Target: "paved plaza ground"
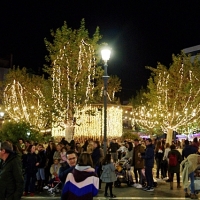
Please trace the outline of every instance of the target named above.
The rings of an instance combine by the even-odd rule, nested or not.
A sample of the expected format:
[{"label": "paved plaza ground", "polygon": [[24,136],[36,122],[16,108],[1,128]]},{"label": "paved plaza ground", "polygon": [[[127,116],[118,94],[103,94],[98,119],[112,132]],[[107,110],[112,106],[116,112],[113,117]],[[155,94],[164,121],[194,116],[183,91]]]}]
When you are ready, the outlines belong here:
[{"label": "paved plaza ground", "polygon": [[[139,199],[146,200],[155,200],[153,199],[162,200],[172,200],[185,199],[184,194],[183,188],[179,189],[176,188],[176,181],[174,181],[174,189],[172,190],[169,189],[169,183],[165,182],[166,181],[158,180],[158,185],[153,192],[147,192],[140,189],[137,189],[133,187],[129,187],[124,184],[119,188],[113,188],[113,193],[117,196],[116,200],[130,200],[135,199],[135,200]],[[56,197],[52,197],[46,192],[41,193],[43,194],[37,195],[36,193],[35,197],[24,197],[21,199],[34,199],[32,200],[41,199],[52,199],[59,200],[61,195],[57,194]],[[104,195],[104,184],[102,184],[102,190],[100,190],[98,196],[93,199],[96,200],[108,200],[112,198],[105,198]]]}]

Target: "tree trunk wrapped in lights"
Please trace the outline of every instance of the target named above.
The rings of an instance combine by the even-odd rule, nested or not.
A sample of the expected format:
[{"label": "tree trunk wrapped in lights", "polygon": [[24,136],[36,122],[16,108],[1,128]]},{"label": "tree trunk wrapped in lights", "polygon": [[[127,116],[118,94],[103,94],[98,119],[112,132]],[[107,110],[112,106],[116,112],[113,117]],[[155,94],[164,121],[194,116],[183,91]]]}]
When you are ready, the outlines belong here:
[{"label": "tree trunk wrapped in lights", "polygon": [[[76,121],[75,114],[76,110],[88,106],[92,103],[99,101],[100,93],[100,79],[102,84],[102,76],[103,72],[101,68],[97,66],[100,60],[98,53],[100,46],[97,42],[102,38],[99,34],[99,28],[97,28],[92,38],[89,37],[89,33],[85,28],[85,21],[82,19],[80,28],[77,30],[73,30],[70,28],[68,28],[66,22],[61,28],[56,30],[56,32],[51,32],[54,38],[53,43],[46,40],[45,41],[49,55],[46,60],[51,64],[51,68],[46,66],[46,70],[51,76],[53,84],[52,93],[52,97],[54,102],[53,105],[54,110],[53,115],[53,123],[55,128],[59,126],[64,128],[69,127],[74,127]],[[120,81],[117,77],[113,77],[110,85],[111,85],[109,92],[114,94],[121,89],[120,85]],[[72,128],[68,130],[71,133]],[[112,96],[112,101],[114,98]]]},{"label": "tree trunk wrapped in lights", "polygon": [[[146,123],[147,124],[151,122],[151,125],[155,127],[159,125],[162,129],[162,130],[167,132],[167,142],[171,143],[172,139],[172,135],[173,131],[179,131],[181,128],[186,127],[195,122],[199,120],[200,116],[200,64],[197,57],[192,64],[190,57],[183,54],[177,56],[173,56],[173,62],[169,68],[169,69],[163,65],[159,63],[156,69],[151,67],[147,67],[152,71],[152,75],[149,79],[148,88],[149,92],[145,93],[144,95],[147,100],[146,105],[147,109],[144,116],[138,113],[138,118],[135,114],[134,117],[138,124]],[[137,108],[136,107],[135,112],[136,112]],[[141,123],[141,119],[143,122]]]}]

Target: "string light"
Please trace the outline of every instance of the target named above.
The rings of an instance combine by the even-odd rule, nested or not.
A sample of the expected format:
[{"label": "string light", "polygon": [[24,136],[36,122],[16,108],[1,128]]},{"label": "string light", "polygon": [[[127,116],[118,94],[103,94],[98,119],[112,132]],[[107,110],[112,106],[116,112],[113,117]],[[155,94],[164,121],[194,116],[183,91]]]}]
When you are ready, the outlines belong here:
[{"label": "string light", "polygon": [[[102,139],[102,132],[104,124],[103,122],[104,118],[102,110],[104,106],[99,106],[89,105],[91,106],[87,106],[80,108],[77,107],[74,116],[76,120],[74,125],[65,125],[65,128],[58,127],[57,128],[55,123],[54,126],[52,130],[52,135],[55,136],[66,136],[66,129],[69,130],[68,134],[73,134],[73,130],[74,132],[74,139],[89,138],[100,140]],[[117,137],[115,138],[121,137],[122,133],[122,116],[123,112],[121,108],[112,106],[108,106],[107,112],[108,128],[107,127],[108,133],[108,137],[110,138]]]},{"label": "string light", "polygon": [[32,93],[28,92],[20,83],[14,80],[13,83],[7,85],[4,91],[4,99],[5,109],[11,119],[18,122],[22,120],[28,122],[32,126],[39,129],[43,129],[47,126],[48,118],[44,116],[44,115],[46,111],[46,107],[47,105],[44,97],[40,89],[33,89]]},{"label": "string light", "polygon": [[133,121],[137,123],[139,126],[144,127],[148,130],[149,129],[155,128],[159,125],[163,131],[174,130],[180,130],[181,128],[191,126],[195,124],[194,121],[199,121],[200,115],[200,97],[199,99],[200,91],[200,86],[199,77],[197,77],[198,73],[195,73],[196,68],[200,66],[193,66],[188,57],[187,64],[181,64],[175,63],[176,67],[179,66],[178,75],[176,74],[176,79],[173,73],[176,73],[176,68],[170,71],[165,68],[159,64],[157,69],[152,69],[157,75],[154,80],[154,82],[152,78],[151,91],[154,96],[149,98],[148,106],[142,106],[134,108],[134,112]]}]

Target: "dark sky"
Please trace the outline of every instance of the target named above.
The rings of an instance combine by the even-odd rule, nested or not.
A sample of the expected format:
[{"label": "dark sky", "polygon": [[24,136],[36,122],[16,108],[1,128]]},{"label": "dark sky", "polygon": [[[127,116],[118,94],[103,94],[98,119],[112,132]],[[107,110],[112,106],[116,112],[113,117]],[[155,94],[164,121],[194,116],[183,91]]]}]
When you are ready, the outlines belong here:
[{"label": "dark sky", "polygon": [[3,0],[0,4],[0,57],[4,57],[12,53],[13,55],[13,64],[22,67],[31,68],[35,71],[42,67],[45,62],[44,56],[48,54],[44,44],[44,37],[51,38],[50,33],[50,29],[56,29],[61,27],[66,20],[68,26],[74,29],[79,29],[81,18],[85,18],[87,28],[92,35],[98,25],[100,28],[100,32],[103,36],[102,42],[106,42],[111,46],[113,50],[111,58],[108,64],[108,74],[118,75],[122,81],[122,99],[125,100],[131,97],[142,86],[146,87],[147,81],[151,73],[144,66],[156,67],[158,61],[168,66],[171,62],[171,58],[172,54],[178,54],[184,48],[200,44],[200,0],[183,0],[179,1],[151,0],[114,0],[61,0],[21,0],[15,1]]}]

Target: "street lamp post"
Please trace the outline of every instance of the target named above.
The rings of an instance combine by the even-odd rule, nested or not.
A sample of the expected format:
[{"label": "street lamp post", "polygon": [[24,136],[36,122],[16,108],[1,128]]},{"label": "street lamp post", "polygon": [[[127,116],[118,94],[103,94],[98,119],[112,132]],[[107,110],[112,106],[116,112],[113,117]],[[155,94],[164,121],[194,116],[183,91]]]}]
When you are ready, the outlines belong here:
[{"label": "street lamp post", "polygon": [[101,51],[102,57],[102,58],[104,61],[104,73],[103,77],[104,85],[103,95],[104,105],[104,135],[103,139],[104,147],[104,155],[106,155],[107,151],[107,82],[109,77],[107,73],[107,61],[109,60],[111,51],[108,49],[104,49]]}]

